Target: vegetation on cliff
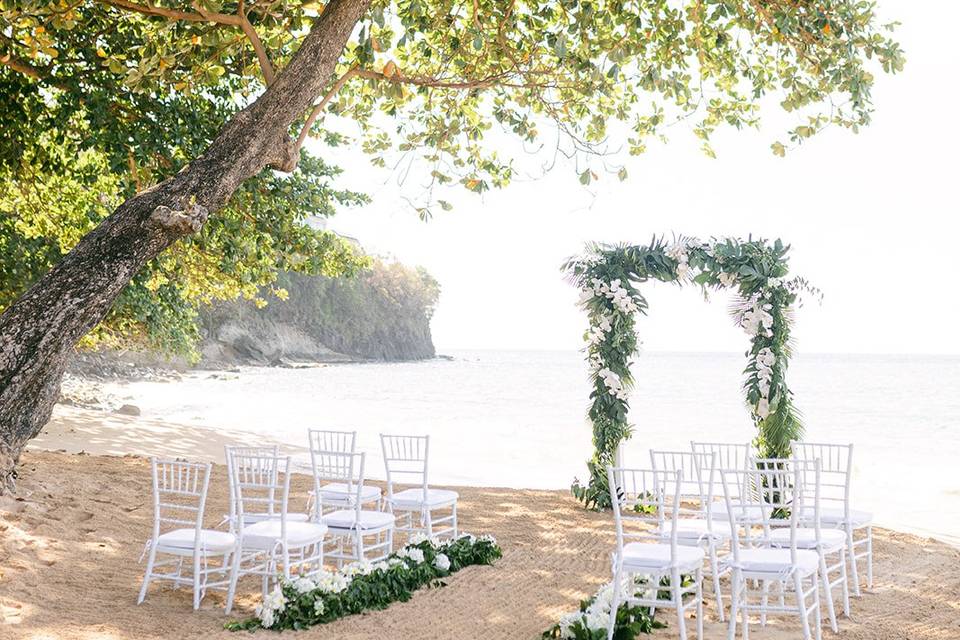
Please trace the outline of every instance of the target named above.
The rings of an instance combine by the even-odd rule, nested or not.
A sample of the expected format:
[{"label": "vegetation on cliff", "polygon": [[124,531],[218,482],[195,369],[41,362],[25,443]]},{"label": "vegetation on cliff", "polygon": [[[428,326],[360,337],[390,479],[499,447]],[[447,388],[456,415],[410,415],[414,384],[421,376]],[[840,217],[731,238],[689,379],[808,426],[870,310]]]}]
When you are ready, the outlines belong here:
[{"label": "vegetation on cliff", "polygon": [[289,293],[284,301],[274,301],[263,307],[249,301],[220,304],[206,310],[202,313],[205,337],[202,346],[203,357],[209,363],[239,362],[265,364],[277,364],[287,360],[338,360],[347,355],[349,359],[402,360],[430,358],[435,355],[429,325],[439,294],[438,282],[423,269],[375,260],[370,266],[351,278],[312,277],[294,273],[282,273],[275,284]]}]

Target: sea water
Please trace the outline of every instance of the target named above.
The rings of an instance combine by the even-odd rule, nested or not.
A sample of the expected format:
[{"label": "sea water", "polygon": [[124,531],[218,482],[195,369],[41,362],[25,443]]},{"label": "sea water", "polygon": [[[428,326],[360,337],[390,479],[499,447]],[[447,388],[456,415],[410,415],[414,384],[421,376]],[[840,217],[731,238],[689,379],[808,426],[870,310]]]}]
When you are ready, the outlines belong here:
[{"label": "sea water", "polygon": [[[434,483],[556,489],[568,487],[575,477],[583,477],[591,448],[590,427],[585,418],[590,387],[582,354],[574,351],[447,351],[452,358],[410,363],[332,365],[301,369],[243,367],[238,374],[226,376],[200,372],[174,383],[131,382],[114,391],[136,403],[147,417],[210,428],[224,427],[268,435],[298,445],[305,445],[307,428],[357,430],[360,450],[367,452],[371,477],[383,478],[378,433],[431,435],[430,481]],[[792,361],[788,379],[811,442],[854,443],[853,506],[875,512],[876,523],[960,543],[960,357],[851,355],[800,355]],[[748,442],[755,434],[742,398],[742,354],[643,353],[637,360],[630,416],[636,432],[625,448],[625,464],[648,466],[648,449],[688,449],[690,440]]]}]

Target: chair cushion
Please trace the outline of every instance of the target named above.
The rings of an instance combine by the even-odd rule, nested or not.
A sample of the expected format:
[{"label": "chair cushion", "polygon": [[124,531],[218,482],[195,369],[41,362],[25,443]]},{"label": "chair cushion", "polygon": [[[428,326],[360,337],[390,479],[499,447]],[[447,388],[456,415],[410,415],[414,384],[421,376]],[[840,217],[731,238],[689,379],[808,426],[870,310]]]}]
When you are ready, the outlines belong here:
[{"label": "chair cushion", "polygon": [[425,500],[423,488],[411,488],[393,494],[392,503],[394,508],[402,510],[419,510],[424,506],[432,508],[446,505],[450,505],[456,502],[459,497],[457,492],[448,490],[436,489],[428,489]]},{"label": "chair cushion", "polygon": [[[201,549],[214,553],[227,551],[235,547],[236,539],[232,533],[214,530],[203,529],[200,538]],[[195,530],[184,528],[170,531],[159,536],[157,542],[157,547],[192,550],[195,542]]]},{"label": "chair cushion", "polygon": [[[821,508],[820,513],[821,523],[825,523],[831,525],[841,525],[845,523],[845,514],[843,508]],[[871,523],[873,518],[872,513],[866,511],[850,509],[850,521],[853,526],[864,526]],[[813,520],[815,513],[813,507],[805,507],[802,512],[801,517],[806,520]]]},{"label": "chair cushion", "polygon": [[[833,551],[842,548],[846,543],[846,534],[842,529],[821,528],[821,545],[825,551]],[[817,549],[816,528],[797,527],[796,532],[796,547],[802,549]],[[769,537],[771,544],[778,547],[790,547],[790,529],[786,527],[773,529]]]},{"label": "chair cushion", "polygon": [[[670,565],[671,557],[671,549],[670,544],[632,542],[623,547],[623,560],[626,567],[638,567],[651,569],[656,568],[665,568]],[[701,564],[705,555],[703,549],[696,547],[677,546],[677,562],[680,567],[695,566]]]},{"label": "chair cushion", "polygon": [[[278,513],[271,514],[263,512],[265,513],[244,513],[243,517],[244,521],[248,524],[269,520],[274,520],[279,521],[282,516]],[[306,522],[310,520],[310,516],[305,513],[287,513],[287,522]]]},{"label": "chair cushion", "polygon": [[[364,510],[360,512],[359,528],[363,530],[372,530],[393,527],[395,520],[394,514],[376,511],[368,511]],[[356,528],[356,510],[339,510],[326,515],[322,517],[322,522],[331,528],[352,530]]]},{"label": "chair cushion", "polygon": [[[758,523],[763,521],[763,508],[759,505],[734,505],[733,508],[737,517],[740,522],[753,522]],[[715,502],[711,507],[711,518],[719,520],[728,521],[729,519],[725,502]]]},{"label": "chair cushion", "polygon": [[[271,548],[281,539],[282,529],[280,520],[264,520],[247,526],[242,530],[241,535],[244,547],[251,546],[256,547],[267,546]],[[322,540],[327,532],[327,526],[321,523],[292,521],[288,520],[286,524],[287,546],[305,546]]]},{"label": "chair cushion", "polygon": [[[743,549],[739,551],[740,566],[743,571],[754,573],[780,573],[791,569],[790,549],[762,549]],[[806,550],[797,550],[797,567],[803,577],[817,570],[819,563],[819,558],[817,552]]]},{"label": "chair cushion", "polygon": [[[345,503],[356,496],[356,487],[351,488],[347,483],[328,483],[320,487],[320,493],[323,501],[329,503],[333,502],[340,503]],[[381,493],[381,488],[370,485],[364,485],[361,490],[361,499],[362,503],[374,502],[380,499]]]},{"label": "chair cushion", "polygon": [[[731,537],[730,527],[727,523],[718,521],[709,524],[706,519],[696,518],[682,518],[677,521],[678,537],[681,541],[686,540],[706,540],[712,536],[715,539],[726,539]],[[668,535],[672,530],[672,522],[665,522],[663,528],[663,532]]]}]

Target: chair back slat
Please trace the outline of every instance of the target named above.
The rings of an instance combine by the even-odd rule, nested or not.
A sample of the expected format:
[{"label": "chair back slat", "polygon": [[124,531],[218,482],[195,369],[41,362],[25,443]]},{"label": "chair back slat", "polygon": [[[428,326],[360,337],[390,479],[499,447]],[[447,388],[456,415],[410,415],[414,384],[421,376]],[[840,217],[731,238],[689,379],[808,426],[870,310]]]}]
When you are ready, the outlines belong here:
[{"label": "chair back slat", "polygon": [[844,518],[848,520],[850,516],[850,498],[852,467],[853,444],[814,443],[794,441],[791,444],[791,453],[794,458],[808,461],[819,460],[820,500],[824,508],[843,510]]},{"label": "chair back slat", "polygon": [[747,468],[723,469],[718,471],[723,489],[732,539],[731,549],[735,565],[739,563],[741,551],[750,545],[745,541],[743,531],[753,527],[761,527],[764,533],[764,538],[769,540],[770,534],[774,529],[786,527],[790,528],[789,547],[791,564],[797,566],[797,529],[803,507],[803,477],[800,466],[787,459],[750,459]]},{"label": "chair back slat", "polygon": [[704,454],[716,453],[716,464],[718,469],[745,469],[750,455],[751,449],[750,443],[699,442],[697,441],[691,441],[692,452]]},{"label": "chair back slat", "polygon": [[241,530],[250,523],[265,519],[277,519],[281,521],[282,535],[285,536],[292,462],[290,456],[282,456],[272,453],[241,452],[234,449],[230,456],[233,491],[235,497],[237,526]]},{"label": "chair back slat", "polygon": [[630,541],[670,545],[671,564],[677,560],[679,510],[675,506],[680,504],[680,471],[660,471],[652,469],[635,469],[607,466],[607,475],[614,515],[617,539],[617,553],[622,557],[624,545]]},{"label": "chair back slat", "polygon": [[381,433],[382,451],[387,478],[387,499],[392,499],[395,482],[400,481],[406,484],[414,484],[422,486],[425,493],[428,489],[429,436],[386,435]]},{"label": "chair back slat", "polygon": [[311,451],[328,452],[353,453],[356,449],[356,431],[320,430],[312,429],[308,431],[309,446]]},{"label": "chair back slat", "polygon": [[311,449],[311,466],[313,475],[314,491],[317,501],[317,513],[322,515],[324,494],[320,487],[326,482],[343,483],[346,487],[346,493],[336,496],[336,503],[342,502],[356,511],[358,518],[362,505],[362,496],[364,484],[365,462],[365,453],[330,451],[319,451]]},{"label": "chair back slat", "polygon": [[196,529],[198,540],[203,523],[203,518],[212,465],[208,463],[201,463],[153,457],[151,461],[153,488],[154,516],[154,539],[160,534],[161,530],[187,527]]}]

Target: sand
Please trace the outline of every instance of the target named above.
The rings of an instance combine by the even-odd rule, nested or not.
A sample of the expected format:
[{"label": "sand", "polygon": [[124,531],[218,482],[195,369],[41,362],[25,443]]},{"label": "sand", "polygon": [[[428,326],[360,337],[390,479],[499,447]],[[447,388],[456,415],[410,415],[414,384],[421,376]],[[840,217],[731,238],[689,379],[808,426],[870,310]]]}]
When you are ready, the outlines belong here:
[{"label": "sand", "polygon": [[[205,597],[200,611],[192,612],[189,590],[153,585],[144,604],[135,604],[144,565],[137,563],[152,522],[148,460],[132,455],[85,455],[33,449],[24,455],[17,497],[0,497],[0,638],[86,640],[169,638],[246,638],[223,630],[223,595],[217,591]],[[585,512],[564,492],[458,487],[462,527],[470,532],[495,534],[504,549],[504,557],[492,567],[471,567],[451,576],[446,587],[419,591],[410,602],[394,604],[386,610],[345,619],[295,635],[310,639],[533,639],[607,579],[613,538],[610,515]],[[960,551],[938,542],[911,535],[876,529],[875,587],[853,602],[853,617],[840,620],[841,638],[852,640],[955,640],[960,638]],[[48,448],[110,453],[172,451],[200,459],[217,459],[219,446],[237,434],[202,432],[190,428],[73,409],[61,410],[40,443]],[[225,469],[217,466],[206,511],[211,526],[227,509]],[[753,626],[751,636],[758,640],[793,640],[801,636],[794,620],[775,619],[764,629]],[[241,581],[240,615],[256,603],[257,580]],[[725,639],[725,629],[708,605],[705,626],[708,640]],[[304,497],[309,480],[299,476],[294,483],[299,495]],[[652,638],[677,638],[675,628],[656,631]],[[256,637],[277,637],[274,632],[260,631]],[[837,637],[825,627],[824,638]]]}]

